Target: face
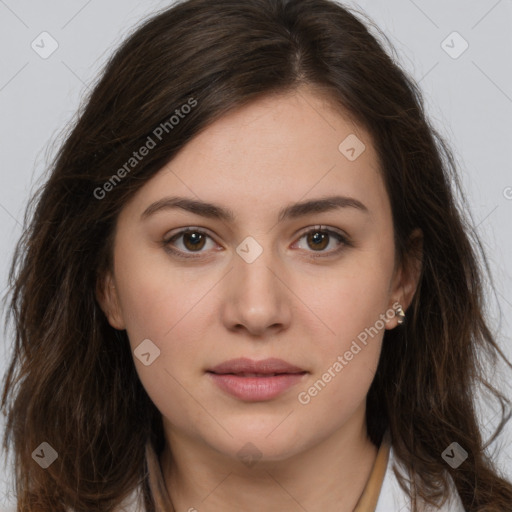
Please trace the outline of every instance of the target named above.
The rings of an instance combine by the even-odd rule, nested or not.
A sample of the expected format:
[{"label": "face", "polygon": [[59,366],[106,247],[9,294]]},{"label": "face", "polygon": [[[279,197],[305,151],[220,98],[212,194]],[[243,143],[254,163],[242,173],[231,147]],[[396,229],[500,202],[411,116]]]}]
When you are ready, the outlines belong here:
[{"label": "face", "polygon": [[[188,438],[214,453],[234,457],[250,441],[266,460],[282,460],[304,451],[363,421],[366,396],[377,366],[384,331],[397,326],[392,307],[398,300],[405,309],[415,287],[395,261],[391,209],[370,135],[329,106],[328,102],[306,89],[295,93],[266,97],[221,118],[187,144],[172,161],[142,187],[119,215],[115,239],[113,273],[106,276],[100,301],[112,327],[127,331],[140,381],[162,415],[169,443]],[[257,363],[272,357],[291,365],[236,366],[234,362],[211,373],[220,363],[241,358]]]}]

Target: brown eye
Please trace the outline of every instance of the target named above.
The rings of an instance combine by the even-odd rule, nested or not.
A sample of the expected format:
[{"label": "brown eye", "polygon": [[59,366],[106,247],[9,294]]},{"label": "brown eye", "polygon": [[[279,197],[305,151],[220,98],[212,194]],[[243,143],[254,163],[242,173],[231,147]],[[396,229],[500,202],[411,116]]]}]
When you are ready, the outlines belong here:
[{"label": "brown eye", "polygon": [[205,247],[209,241],[214,245],[215,245],[211,236],[204,231],[198,228],[187,228],[162,241],[162,244],[165,250],[170,253],[179,257],[190,258],[205,256],[203,253],[210,252]]},{"label": "brown eye", "polygon": [[[178,257],[189,258],[199,258],[205,256],[210,252],[207,247],[209,240],[213,245],[210,249],[215,249],[215,242],[209,234],[201,229],[191,227],[181,231],[162,241],[162,245],[167,252]],[[345,248],[352,245],[348,237],[334,230],[317,226],[304,232],[299,240],[306,239],[306,247],[301,249],[306,250],[313,257],[326,257],[333,256]],[[334,247],[329,250],[325,250],[332,242],[335,242]],[[216,250],[220,250],[218,245]]]},{"label": "brown eye", "polygon": [[186,248],[191,251],[200,250],[204,247],[206,239],[204,234],[196,231],[183,233],[183,243]]},{"label": "brown eye", "polygon": [[307,241],[309,246],[315,250],[323,250],[328,244],[329,240],[329,236],[327,233],[319,231],[310,231],[307,235]]},{"label": "brown eye", "polygon": [[[351,243],[347,236],[345,236],[338,232],[331,229],[324,228],[323,226],[315,226],[314,228],[304,232],[300,237],[299,240],[305,239],[306,243],[306,247],[298,247],[302,248],[310,253],[318,253],[316,254],[309,254],[314,257],[326,257],[335,255],[346,247],[351,245]],[[324,250],[331,244],[332,241],[335,245],[329,250]]]}]

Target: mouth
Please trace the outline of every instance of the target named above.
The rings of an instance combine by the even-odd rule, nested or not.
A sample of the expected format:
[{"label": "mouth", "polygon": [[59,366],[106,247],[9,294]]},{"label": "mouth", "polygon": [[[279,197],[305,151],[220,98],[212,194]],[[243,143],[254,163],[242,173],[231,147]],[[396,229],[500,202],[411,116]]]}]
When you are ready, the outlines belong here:
[{"label": "mouth", "polygon": [[223,391],[231,396],[243,401],[253,402],[270,400],[277,397],[303,380],[308,371],[279,359],[270,358],[258,362],[243,358],[226,361],[216,366],[206,372],[214,383]]},{"label": "mouth", "polygon": [[293,374],[306,372],[306,370],[281,359],[273,358],[268,358],[260,361],[256,361],[246,358],[238,358],[225,361],[208,370],[210,372],[217,374],[229,374],[253,376],[272,376],[280,374]]},{"label": "mouth", "polygon": [[210,373],[218,375],[234,375],[240,377],[259,377],[257,378],[272,377],[282,375],[292,375],[303,374],[307,373],[306,371],[300,372],[293,372],[271,373],[256,373],[240,372],[236,373],[232,372],[224,372],[220,373],[220,372],[207,371],[207,373]]}]

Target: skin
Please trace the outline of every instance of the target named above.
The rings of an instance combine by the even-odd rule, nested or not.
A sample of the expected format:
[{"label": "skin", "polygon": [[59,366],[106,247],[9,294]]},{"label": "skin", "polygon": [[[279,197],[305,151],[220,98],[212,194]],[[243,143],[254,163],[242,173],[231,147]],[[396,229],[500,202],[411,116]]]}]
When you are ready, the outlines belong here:
[{"label": "skin", "polygon": [[[169,494],[177,511],[223,512],[240,511],[352,511],[362,493],[378,450],[368,439],[365,424],[365,399],[378,363],[384,330],[397,327],[394,316],[306,406],[298,401],[297,394],[310,388],[351,346],[352,341],[398,301],[406,311],[417,285],[419,268],[396,264],[391,210],[372,140],[367,132],[334,109],[327,100],[304,87],[290,94],[267,96],[222,117],[188,143],[169,164],[143,186],[120,213],[116,229],[113,272],[106,275],[98,297],[112,327],[127,330],[132,350],[148,338],[160,349],[160,355],[149,367],[134,358],[140,380],[162,415],[167,445],[160,459]],[[248,403],[226,394],[215,385],[204,371],[226,360],[242,356],[257,360],[275,356],[308,371],[301,382],[272,400]],[[176,208],[163,209],[141,221],[141,214],[150,204],[169,195],[211,202],[233,210],[235,222],[208,218]],[[351,196],[364,204],[368,211],[347,207],[277,222],[278,211],[288,204],[332,195]],[[166,253],[162,241],[186,227],[199,227],[210,234],[196,252],[183,236],[174,241],[173,248],[199,257],[191,260]],[[325,243],[309,240],[303,233],[317,225],[346,234],[351,242],[345,246],[332,234]],[[351,162],[337,148],[349,134],[355,134],[366,146],[365,152]],[[236,247],[249,235],[262,247],[263,253],[250,264],[237,254]],[[241,462],[237,452],[250,441],[262,456],[251,468]]]}]

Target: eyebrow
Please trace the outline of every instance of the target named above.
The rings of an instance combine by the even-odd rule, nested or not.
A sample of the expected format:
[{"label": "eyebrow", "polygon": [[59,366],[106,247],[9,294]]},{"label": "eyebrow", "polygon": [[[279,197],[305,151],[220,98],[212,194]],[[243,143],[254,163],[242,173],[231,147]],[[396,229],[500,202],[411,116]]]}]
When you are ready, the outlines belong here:
[{"label": "eyebrow", "polygon": [[[236,217],[232,210],[210,203],[184,197],[175,197],[162,198],[148,206],[141,215],[141,220],[146,219],[157,212],[178,208],[206,218],[217,219],[229,222],[234,222]],[[336,195],[291,204],[281,209],[278,216],[278,223],[284,220],[295,219],[313,213],[319,213],[326,212],[342,208],[354,208],[365,213],[369,213],[368,208],[361,202],[354,198]]]}]

